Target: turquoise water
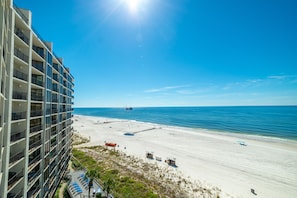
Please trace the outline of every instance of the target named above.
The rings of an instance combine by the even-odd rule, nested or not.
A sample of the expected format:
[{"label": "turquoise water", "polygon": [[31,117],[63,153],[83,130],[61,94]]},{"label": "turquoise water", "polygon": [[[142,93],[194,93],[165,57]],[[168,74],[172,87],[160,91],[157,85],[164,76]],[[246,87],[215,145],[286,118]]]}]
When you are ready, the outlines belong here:
[{"label": "turquoise water", "polygon": [[297,106],[246,106],[242,107],[159,107],[137,108],[128,111],[123,108],[75,108],[73,114],[124,119],[135,120],[144,122],[148,122],[166,125],[195,128],[201,128],[219,131],[267,136],[297,140]]}]

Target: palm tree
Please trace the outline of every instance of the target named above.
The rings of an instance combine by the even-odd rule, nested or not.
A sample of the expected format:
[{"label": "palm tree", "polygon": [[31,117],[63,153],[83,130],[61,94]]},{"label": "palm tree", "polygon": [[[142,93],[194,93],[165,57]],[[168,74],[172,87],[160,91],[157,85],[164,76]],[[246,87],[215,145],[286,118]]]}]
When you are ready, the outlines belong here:
[{"label": "palm tree", "polygon": [[114,185],[114,180],[109,177],[105,183],[104,181],[104,190],[106,191],[107,197],[108,198],[109,192],[110,194],[111,187],[115,186]]},{"label": "palm tree", "polygon": [[97,170],[93,169],[88,171],[87,170],[86,176],[89,177],[88,190],[88,197],[90,197],[90,191],[93,186],[93,182],[94,178],[99,178],[99,172],[98,174]]}]

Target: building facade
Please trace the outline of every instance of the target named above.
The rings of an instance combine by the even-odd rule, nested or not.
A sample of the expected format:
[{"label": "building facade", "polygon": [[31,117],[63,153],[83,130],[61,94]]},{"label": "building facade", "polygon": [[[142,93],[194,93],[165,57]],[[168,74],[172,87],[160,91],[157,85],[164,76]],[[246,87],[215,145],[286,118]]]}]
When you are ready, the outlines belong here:
[{"label": "building facade", "polygon": [[30,11],[18,8],[13,4],[13,0],[0,0],[0,97],[0,198],[11,197],[15,198],[22,197],[53,197],[55,191],[67,169],[71,154],[72,121],[74,85],[74,80],[68,68],[63,65],[62,59],[57,57],[54,53],[52,48],[52,44],[44,41],[32,28]]}]

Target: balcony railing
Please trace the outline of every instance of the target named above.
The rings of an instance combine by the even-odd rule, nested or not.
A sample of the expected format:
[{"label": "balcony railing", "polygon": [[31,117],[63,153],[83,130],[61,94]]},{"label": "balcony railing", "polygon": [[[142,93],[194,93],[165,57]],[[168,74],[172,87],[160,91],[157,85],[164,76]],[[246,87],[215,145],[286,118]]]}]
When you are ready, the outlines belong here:
[{"label": "balcony railing", "polygon": [[12,115],[12,120],[16,120],[25,119],[26,117],[26,112],[13,112]]},{"label": "balcony railing", "polygon": [[38,101],[43,101],[43,96],[39,94],[36,94],[32,93],[31,96],[31,100]]},{"label": "balcony railing", "polygon": [[28,183],[31,184],[32,184],[32,183],[40,174],[41,173],[39,169],[38,171],[34,172],[30,172],[28,175]]},{"label": "balcony railing", "polygon": [[23,100],[27,100],[27,93],[23,92],[14,91],[13,94],[12,98],[15,99]]},{"label": "balcony railing", "polygon": [[44,49],[40,47],[32,45],[34,46],[32,47],[35,52],[43,58],[44,58]]},{"label": "balcony railing", "polygon": [[42,116],[43,112],[42,110],[35,110],[30,112],[32,113],[31,114],[30,113],[31,117]]},{"label": "balcony railing", "polygon": [[32,187],[27,193],[27,197],[35,197],[38,195],[36,195],[40,190],[40,188],[36,187]]},{"label": "balcony railing", "polygon": [[18,180],[19,182],[19,179],[23,177],[23,169],[17,173],[15,172],[9,172],[8,188],[9,190]]},{"label": "balcony railing", "polygon": [[28,24],[29,20],[28,19],[18,7],[14,2],[13,5],[13,6],[15,10],[26,23]]},{"label": "balcony railing", "polygon": [[15,28],[15,34],[22,40],[27,44],[29,45],[29,38],[24,34],[20,28],[16,27]]},{"label": "balcony railing", "polygon": [[53,86],[53,91],[58,92],[58,87],[57,86]]},{"label": "balcony railing", "polygon": [[38,70],[42,72],[44,72],[43,64],[44,63],[39,61],[33,60],[32,61],[32,66]]},{"label": "balcony railing", "polygon": [[20,159],[24,157],[24,151],[20,151],[22,152],[19,152],[15,154],[10,157],[9,164],[13,164],[14,163]]},{"label": "balcony railing", "polygon": [[40,154],[36,156],[36,157],[31,160],[29,158],[29,169],[31,167],[37,162],[41,159]]},{"label": "balcony railing", "polygon": [[26,130],[20,132],[18,132],[11,135],[11,142],[15,142],[25,137],[25,134]]},{"label": "balcony railing", "polygon": [[57,134],[57,130],[56,129],[51,131],[51,136],[53,136]]},{"label": "balcony railing", "polygon": [[19,79],[26,81],[28,80],[28,75],[24,73],[17,70],[14,70],[13,76]]},{"label": "balcony railing", "polygon": [[15,56],[16,56],[27,63],[28,63],[29,57],[19,50],[20,49],[15,48],[14,51]]},{"label": "balcony railing", "polygon": [[54,120],[52,120],[51,123],[53,124],[57,124],[58,120],[56,119]]},{"label": "balcony railing", "polygon": [[52,98],[52,102],[58,103],[56,102],[58,102],[58,98]]},{"label": "balcony railing", "polygon": [[57,140],[51,142],[51,147],[53,147],[57,145]]},{"label": "balcony railing", "polygon": [[56,65],[54,62],[53,66],[55,70],[59,72],[59,68],[57,63]]},{"label": "balcony railing", "polygon": [[56,168],[57,164],[56,162],[52,164],[50,164],[50,170],[49,168],[50,176],[55,168]]},{"label": "balcony railing", "polygon": [[38,141],[31,143],[29,143],[29,150],[30,150],[41,145],[41,140],[38,140]]},{"label": "balcony railing", "polygon": [[42,130],[42,126],[41,125],[38,125],[30,127],[30,133],[34,133]]},{"label": "balcony railing", "polygon": [[56,149],[52,151],[51,151],[49,156],[51,157],[49,158],[54,158],[57,154]]},{"label": "balcony railing", "polygon": [[53,79],[57,81],[58,82],[59,82],[58,77],[58,75],[57,74],[53,74]]},{"label": "balcony railing", "polygon": [[16,193],[9,193],[7,194],[7,198],[21,198],[22,196],[23,189],[20,190]]},{"label": "balcony railing", "polygon": [[43,86],[43,81],[36,77],[32,77],[32,83],[37,84],[35,85]]}]

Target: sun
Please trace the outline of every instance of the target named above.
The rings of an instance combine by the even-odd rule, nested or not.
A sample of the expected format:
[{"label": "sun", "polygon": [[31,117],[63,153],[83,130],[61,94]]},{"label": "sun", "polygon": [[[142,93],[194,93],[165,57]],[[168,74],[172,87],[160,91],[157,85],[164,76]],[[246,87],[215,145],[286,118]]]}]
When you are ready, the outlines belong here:
[{"label": "sun", "polygon": [[138,12],[140,7],[141,3],[142,0],[127,0],[127,2],[130,12],[134,13]]}]

